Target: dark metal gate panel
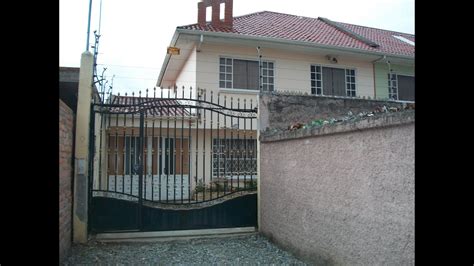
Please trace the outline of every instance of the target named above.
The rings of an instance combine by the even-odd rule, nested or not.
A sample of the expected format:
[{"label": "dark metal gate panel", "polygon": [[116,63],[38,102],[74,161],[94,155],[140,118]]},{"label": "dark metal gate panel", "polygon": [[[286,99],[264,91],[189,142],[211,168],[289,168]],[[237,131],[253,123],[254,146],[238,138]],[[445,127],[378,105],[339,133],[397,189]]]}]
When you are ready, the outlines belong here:
[{"label": "dark metal gate panel", "polygon": [[257,110],[252,101],[241,100],[233,97],[214,97],[212,90],[208,95],[202,90],[196,91],[175,88],[164,93],[159,89],[158,98],[156,88],[152,97],[137,97],[110,95],[107,102],[93,105],[93,111],[101,116],[96,125],[100,130],[95,137],[96,141],[91,163],[94,175],[91,181],[90,202],[90,226],[93,232],[174,230],[257,226],[256,161],[257,148],[256,129]]}]

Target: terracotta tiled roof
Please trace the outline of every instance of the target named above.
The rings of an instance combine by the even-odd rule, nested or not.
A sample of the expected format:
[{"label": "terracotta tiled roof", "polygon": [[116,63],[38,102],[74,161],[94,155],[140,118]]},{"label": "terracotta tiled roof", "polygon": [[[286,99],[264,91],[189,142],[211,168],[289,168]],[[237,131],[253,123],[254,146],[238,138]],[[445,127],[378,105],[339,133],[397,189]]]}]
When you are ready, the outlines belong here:
[{"label": "terracotta tiled roof", "polygon": [[[190,116],[189,108],[187,109],[183,107],[176,107],[181,105],[178,100],[172,99],[167,99],[151,98],[141,97],[121,96],[113,95],[111,104],[115,106],[110,108],[110,112],[114,113],[131,112],[138,111],[140,108],[147,107],[146,111],[146,115],[151,116],[176,116],[180,117],[185,116]],[[168,106],[174,106],[172,107],[166,107]]]},{"label": "terracotta tiled roof", "polygon": [[354,36],[342,31],[320,19],[273,12],[264,11],[233,18],[233,28],[219,27],[214,27],[209,22],[203,27],[198,24],[194,24],[178,27],[178,29],[198,30],[202,31],[234,33],[234,34],[274,38],[306,42],[339,47],[360,49],[365,51],[380,52],[393,55],[414,56],[414,46],[397,39],[391,35],[396,35],[404,37],[410,40],[414,41],[414,35],[360,26],[346,23],[332,22],[338,25],[378,44],[378,47],[373,47]]}]

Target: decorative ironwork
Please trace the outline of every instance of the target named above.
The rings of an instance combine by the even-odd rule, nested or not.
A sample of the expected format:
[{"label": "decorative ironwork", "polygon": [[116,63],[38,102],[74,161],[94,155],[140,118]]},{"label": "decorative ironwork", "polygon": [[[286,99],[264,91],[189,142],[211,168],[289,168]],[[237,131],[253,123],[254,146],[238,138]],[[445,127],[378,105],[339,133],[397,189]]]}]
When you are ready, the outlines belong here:
[{"label": "decorative ironwork", "polygon": [[131,96],[110,95],[107,102],[93,103],[93,109],[100,119],[98,125],[100,134],[96,159],[92,192],[100,191],[118,198],[125,196],[139,197],[145,201],[172,205],[195,204],[224,198],[233,193],[256,190],[254,183],[256,176],[256,130],[257,109],[252,107],[252,99],[247,109],[247,100],[215,94],[211,91],[180,88],[153,88],[153,97],[149,97],[147,88],[144,98],[140,91],[137,98],[133,92]]}]

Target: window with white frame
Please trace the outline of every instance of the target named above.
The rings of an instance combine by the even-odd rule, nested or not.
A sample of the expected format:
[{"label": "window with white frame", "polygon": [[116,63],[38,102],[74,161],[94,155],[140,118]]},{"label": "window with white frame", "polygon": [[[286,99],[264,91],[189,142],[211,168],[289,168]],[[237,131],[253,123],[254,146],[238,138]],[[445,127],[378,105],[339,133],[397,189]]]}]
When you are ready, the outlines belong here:
[{"label": "window with white frame", "polygon": [[411,101],[415,101],[415,80],[414,76],[403,75],[394,73],[388,73],[388,86],[389,98],[394,100]]},{"label": "window with white frame", "polygon": [[322,93],[322,75],[321,66],[313,65],[311,65],[311,93],[315,95],[321,95]]},{"label": "window with white frame", "polygon": [[[259,90],[259,61],[237,59],[225,57],[221,57],[219,60],[219,87],[222,88],[242,89],[249,90]],[[262,61],[262,89],[265,91],[274,91],[274,62]]]},{"label": "window with white frame", "polygon": [[249,176],[257,174],[256,139],[213,139],[213,154],[212,158],[213,164],[213,177],[234,176]]},{"label": "window with white frame", "polygon": [[264,62],[266,61],[262,62],[262,87],[263,91],[273,91],[274,89],[274,64],[271,62]]},{"label": "window with white frame", "polygon": [[346,96],[351,97],[356,97],[356,78],[355,80],[356,73],[355,69],[343,68],[339,68],[325,67],[318,65],[310,65],[311,94],[316,95]]},{"label": "window with white frame", "polygon": [[389,99],[398,100],[398,89],[397,78],[397,74],[393,73],[389,73],[388,76],[388,85],[389,95]]},{"label": "window with white frame", "polygon": [[232,76],[233,70],[232,72],[233,63],[231,58],[220,58],[219,75],[220,79],[219,80],[219,84],[220,88],[232,88]]},{"label": "window with white frame", "polygon": [[355,74],[355,70],[353,69],[347,69],[345,70],[346,74],[346,95],[350,97],[355,97],[356,95]]}]

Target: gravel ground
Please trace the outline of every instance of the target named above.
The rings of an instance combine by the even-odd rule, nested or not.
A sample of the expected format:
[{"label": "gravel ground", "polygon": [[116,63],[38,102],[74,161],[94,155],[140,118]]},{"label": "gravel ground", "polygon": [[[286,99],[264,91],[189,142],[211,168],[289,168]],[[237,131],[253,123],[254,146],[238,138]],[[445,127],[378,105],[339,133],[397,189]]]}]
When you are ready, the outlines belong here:
[{"label": "gravel ground", "polygon": [[130,243],[109,243],[91,242],[86,245],[73,245],[71,255],[67,260],[66,258],[64,265],[79,265],[83,264],[92,265],[108,265],[112,264],[123,265],[240,265],[244,264],[249,265],[307,265],[287,252],[280,249],[268,241],[264,236],[257,235],[183,240],[164,242]]}]

